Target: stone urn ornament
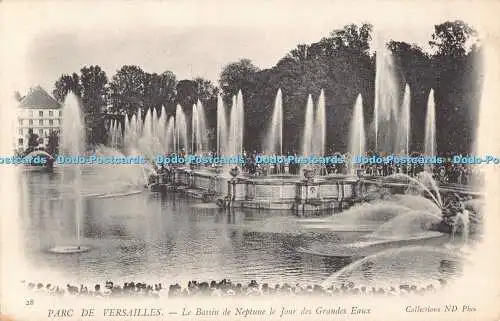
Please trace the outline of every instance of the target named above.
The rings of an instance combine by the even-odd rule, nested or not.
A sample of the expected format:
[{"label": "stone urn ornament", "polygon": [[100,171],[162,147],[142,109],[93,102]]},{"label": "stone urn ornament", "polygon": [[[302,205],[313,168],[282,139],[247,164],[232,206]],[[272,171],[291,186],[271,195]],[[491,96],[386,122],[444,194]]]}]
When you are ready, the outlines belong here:
[{"label": "stone urn ornament", "polygon": [[313,169],[304,169],[304,176],[306,179],[306,180],[310,181],[314,178],[315,174],[315,170]]},{"label": "stone urn ornament", "polygon": [[230,175],[234,178],[236,178],[239,174],[239,168],[237,167],[235,167],[230,170]]}]

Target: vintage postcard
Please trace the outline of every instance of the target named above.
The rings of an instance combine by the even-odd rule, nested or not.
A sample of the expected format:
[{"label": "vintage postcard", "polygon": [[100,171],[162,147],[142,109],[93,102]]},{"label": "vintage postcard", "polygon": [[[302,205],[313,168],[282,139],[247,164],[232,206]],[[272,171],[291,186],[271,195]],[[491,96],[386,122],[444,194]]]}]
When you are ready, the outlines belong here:
[{"label": "vintage postcard", "polygon": [[1,185],[0,320],[403,320],[500,320],[500,223],[500,107],[500,29],[498,1],[5,1],[1,2]]}]

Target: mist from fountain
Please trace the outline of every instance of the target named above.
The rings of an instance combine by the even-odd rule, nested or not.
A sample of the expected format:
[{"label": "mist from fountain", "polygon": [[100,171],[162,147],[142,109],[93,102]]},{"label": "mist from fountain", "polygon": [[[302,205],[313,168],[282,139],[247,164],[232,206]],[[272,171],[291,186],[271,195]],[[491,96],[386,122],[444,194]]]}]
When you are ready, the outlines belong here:
[{"label": "mist from fountain", "polygon": [[[430,157],[436,156],[436,135],[435,112],[435,102],[434,91],[435,90],[431,89],[428,99],[425,128],[424,154],[425,156]],[[432,164],[425,164],[426,171],[432,171]]]},{"label": "mist from fountain", "polygon": [[404,204],[404,206],[409,208],[415,211],[424,211],[428,213],[431,213],[436,216],[440,216],[443,210],[437,205],[435,201],[421,196],[420,194],[416,195],[408,194],[395,194],[391,196],[391,200],[399,204]]},{"label": "mist from fountain", "polygon": [[398,144],[397,143],[398,148],[397,151],[404,155],[409,155],[410,151],[410,138],[411,122],[411,95],[410,88],[408,84],[406,84],[403,99],[403,103],[401,107],[401,116],[398,122],[398,130],[397,134]]},{"label": "mist from fountain", "polygon": [[452,227],[452,238],[455,239],[457,231],[461,231],[462,240],[464,245],[467,245],[469,239],[470,229],[470,224],[471,220],[470,213],[467,209],[463,209],[465,210],[459,212],[455,215],[454,220]]},{"label": "mist from fountain", "polygon": [[423,211],[409,211],[404,214],[394,218],[383,224],[375,231],[368,236],[369,238],[378,240],[382,239],[391,240],[411,239],[420,238],[428,238],[434,236],[439,236],[443,233],[431,231],[432,227],[440,222],[441,222],[441,216]]},{"label": "mist from fountain", "polygon": [[408,188],[410,191],[412,187],[418,187],[420,193],[420,190],[427,193],[428,196],[434,201],[437,206],[441,209],[443,208],[443,203],[439,191],[437,184],[433,178],[429,175],[421,174],[416,178],[410,176],[406,174],[401,173],[397,173],[388,176],[383,179],[388,180],[395,179],[399,181],[404,180],[408,180]]},{"label": "mist from fountain", "polygon": [[[143,171],[143,164],[122,164],[118,166],[111,164],[104,164],[93,168],[99,177],[106,177],[106,180],[99,183],[99,187],[95,189],[103,189],[103,192],[114,194],[118,191],[128,190],[127,188],[140,186],[144,183],[145,179]],[[95,149],[96,156],[113,157],[113,156],[120,157],[124,157],[125,154],[114,148],[102,145],[98,145]]]},{"label": "mist from fountain", "polygon": [[[350,133],[349,146],[349,154],[353,157],[359,155],[365,155],[366,151],[366,139],[364,125],[363,103],[361,93],[357,98],[355,104],[351,121]],[[356,167],[353,162],[349,162],[349,170],[352,176],[356,173]]]},{"label": "mist from fountain", "polygon": [[399,92],[397,80],[395,76],[395,69],[393,56],[390,50],[384,44],[376,49],[376,65],[375,88],[374,126],[375,132],[375,150],[379,152],[390,153],[394,153],[397,146],[397,140],[394,135],[397,131],[397,125],[400,120],[399,115]]},{"label": "mist from fountain", "polygon": [[275,100],[273,114],[271,119],[271,123],[269,127],[264,146],[264,151],[266,155],[274,155],[272,154],[283,155],[283,112],[282,93],[281,89],[278,89]]}]

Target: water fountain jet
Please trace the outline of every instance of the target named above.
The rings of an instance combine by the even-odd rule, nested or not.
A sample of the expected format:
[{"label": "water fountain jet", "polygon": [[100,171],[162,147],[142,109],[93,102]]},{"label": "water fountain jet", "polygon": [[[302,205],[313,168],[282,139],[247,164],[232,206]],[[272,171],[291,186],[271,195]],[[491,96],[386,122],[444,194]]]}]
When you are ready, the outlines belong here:
[{"label": "water fountain jet", "polygon": [[[61,154],[76,157],[84,155],[85,147],[85,131],[78,98],[72,93],[67,96],[64,104],[61,135]],[[48,250],[53,253],[68,254],[85,252],[90,251],[90,247],[81,244],[81,220],[83,213],[82,182],[81,175],[82,170],[80,164],[70,164],[64,166],[61,178],[61,186],[65,187],[70,184],[72,185],[73,206],[67,208],[68,212],[74,212],[76,224],[76,241],[78,245],[56,246]],[[67,207],[66,203],[63,203],[63,207]]]}]

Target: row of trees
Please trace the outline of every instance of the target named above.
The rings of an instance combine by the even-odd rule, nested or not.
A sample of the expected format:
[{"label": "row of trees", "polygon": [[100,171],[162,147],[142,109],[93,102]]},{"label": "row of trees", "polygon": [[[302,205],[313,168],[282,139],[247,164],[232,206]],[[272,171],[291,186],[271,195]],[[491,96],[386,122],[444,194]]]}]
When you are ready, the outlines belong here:
[{"label": "row of trees", "polygon": [[[53,95],[59,101],[63,102],[70,91],[76,94],[80,99],[85,116],[87,132],[87,141],[90,145],[107,142],[107,134],[105,127],[106,115],[114,115],[135,114],[141,108],[144,116],[147,109],[154,108],[159,112],[164,105],[168,114],[173,115],[177,104],[184,106],[192,106],[199,99],[215,110],[217,93],[217,89],[210,81],[200,78],[177,81],[176,76],[171,71],[166,71],[160,74],[154,73],[148,73],[137,66],[127,65],[120,68],[110,81],[103,70],[98,66],[83,67],[79,74],[63,75],[56,81]],[[191,109],[186,107],[186,112],[190,115]]]},{"label": "row of trees", "polygon": [[[374,114],[376,54],[370,54],[372,26],[368,24],[356,25],[352,24],[331,32],[329,36],[309,45],[301,44],[291,51],[272,68],[258,71],[247,59],[228,65],[221,74],[221,87],[227,99],[240,88],[244,91],[247,125],[247,132],[260,133],[259,139],[247,136],[246,146],[257,148],[264,138],[268,124],[268,118],[259,115],[271,115],[277,89],[282,88],[286,131],[285,142],[289,150],[298,148],[302,136],[306,101],[309,93],[316,102],[322,88],[325,89],[327,122],[327,146],[342,151],[347,150],[349,130],[355,99],[361,93],[364,101],[365,128],[371,129]],[[393,54],[400,84],[400,95],[402,99],[405,83],[411,87],[411,119],[412,135],[411,150],[423,151],[425,120],[428,98],[431,88],[435,90],[436,106],[437,142],[439,152],[470,152],[473,143],[482,77],[478,60],[480,52],[475,30],[462,21],[452,21],[436,25],[430,44],[434,53],[426,53],[418,46],[404,42],[390,41],[387,45]],[[370,146],[374,146],[373,135],[368,134]]]},{"label": "row of trees", "polygon": [[[88,134],[87,141],[91,144],[102,143],[107,139],[102,111],[104,106],[109,106],[109,112],[123,115],[136,113],[138,109],[156,108],[158,112],[165,105],[168,115],[174,115],[176,104],[182,104],[189,118],[191,107],[199,98],[206,106],[208,126],[216,127],[216,97],[220,89],[226,103],[230,106],[231,98],[240,88],[243,92],[245,107],[245,132],[253,135],[245,135],[245,149],[259,149],[267,129],[277,90],[281,88],[283,93],[285,140],[286,149],[293,150],[299,146],[303,127],[306,101],[310,93],[316,101],[321,89],[325,89],[327,120],[327,146],[343,151],[347,148],[349,126],[355,99],[360,92],[363,96],[365,117],[367,129],[373,118],[376,55],[369,54],[372,26],[368,24],[356,25],[352,24],[331,32],[329,36],[309,45],[301,44],[291,51],[272,68],[260,70],[248,58],[226,65],[220,74],[219,89],[207,79],[177,80],[173,72],[167,71],[160,74],[146,72],[137,66],[122,66],[110,80],[99,66],[83,67],[79,74],[63,75],[56,81],[53,96],[62,102],[70,90],[81,98],[86,118]],[[431,87],[435,90],[438,131],[438,151],[468,152],[471,146],[473,130],[476,118],[481,77],[476,59],[479,53],[478,45],[469,45],[476,35],[475,31],[463,21],[444,22],[436,26],[430,43],[434,50],[433,54],[425,53],[420,47],[403,42],[391,41],[388,45],[394,54],[401,81],[401,95],[406,82],[410,85],[412,92],[412,127],[412,150],[422,150],[423,134],[424,127],[427,99]],[[453,141],[447,138],[454,134]]]}]

